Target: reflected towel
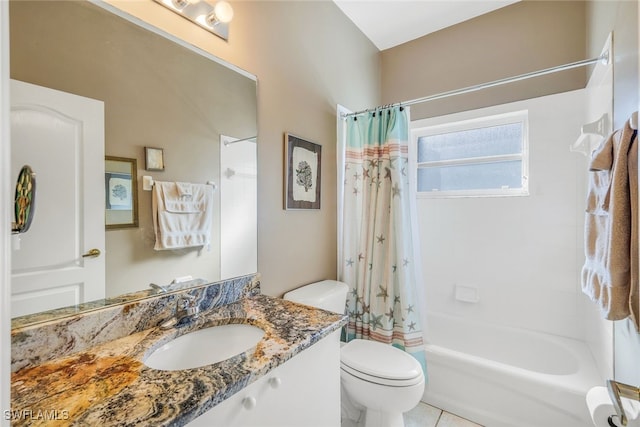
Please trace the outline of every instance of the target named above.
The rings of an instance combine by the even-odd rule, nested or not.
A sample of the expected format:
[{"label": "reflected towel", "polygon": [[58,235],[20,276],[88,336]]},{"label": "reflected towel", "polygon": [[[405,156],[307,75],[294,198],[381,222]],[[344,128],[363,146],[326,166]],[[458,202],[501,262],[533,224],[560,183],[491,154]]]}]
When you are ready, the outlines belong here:
[{"label": "reflected towel", "polygon": [[175,183],[176,187],[176,190],[181,200],[191,200],[191,199],[193,195],[193,184],[189,183],[177,182]]},{"label": "reflected towel", "polygon": [[155,250],[175,249],[199,246],[209,246],[211,239],[211,229],[213,217],[213,186],[203,184],[189,184],[190,197],[184,197],[185,191],[184,183],[164,182],[155,181],[152,197],[152,206],[155,237]]},{"label": "reflected towel", "polygon": [[[619,320],[630,316],[630,301],[632,278],[632,251],[637,251],[637,240],[632,238],[632,196],[630,188],[637,185],[637,177],[629,166],[629,153],[635,133],[627,123],[623,129],[615,131],[594,150],[590,164],[589,183],[585,221],[585,261],[582,271],[582,289],[600,308],[604,318],[611,320]],[[637,199],[634,194],[633,198],[637,205]],[[637,288],[637,268],[635,279]]]}]

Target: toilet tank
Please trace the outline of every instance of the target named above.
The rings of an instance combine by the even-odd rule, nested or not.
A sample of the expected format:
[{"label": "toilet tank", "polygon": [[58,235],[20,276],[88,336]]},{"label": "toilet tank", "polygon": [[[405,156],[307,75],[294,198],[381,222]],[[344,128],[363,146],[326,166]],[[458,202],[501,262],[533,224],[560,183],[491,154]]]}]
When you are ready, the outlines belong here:
[{"label": "toilet tank", "polygon": [[345,283],[333,280],[324,280],[324,281],[312,283],[293,290],[284,294],[284,299],[299,303],[334,312],[344,314],[347,294],[349,288]]}]

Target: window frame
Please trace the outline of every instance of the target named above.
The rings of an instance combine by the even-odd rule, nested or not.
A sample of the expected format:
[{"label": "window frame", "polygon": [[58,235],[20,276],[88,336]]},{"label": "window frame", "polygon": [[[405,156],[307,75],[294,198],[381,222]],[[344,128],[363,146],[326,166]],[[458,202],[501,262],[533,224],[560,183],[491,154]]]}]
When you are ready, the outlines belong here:
[{"label": "window frame", "polygon": [[[412,175],[415,180],[415,193],[417,198],[448,198],[471,197],[498,197],[529,196],[529,126],[528,109],[510,112],[477,117],[470,119],[445,122],[431,125],[419,126],[425,120],[419,120],[412,123],[411,135],[412,147],[411,151],[412,163]],[[499,126],[510,124],[522,124],[522,151],[518,154],[511,154],[484,156],[425,162],[418,162],[418,138],[423,137],[465,131],[476,129]],[[422,168],[445,166],[474,165],[499,161],[506,161],[520,160],[522,164],[522,188],[471,189],[438,191],[418,191],[418,171]]]}]

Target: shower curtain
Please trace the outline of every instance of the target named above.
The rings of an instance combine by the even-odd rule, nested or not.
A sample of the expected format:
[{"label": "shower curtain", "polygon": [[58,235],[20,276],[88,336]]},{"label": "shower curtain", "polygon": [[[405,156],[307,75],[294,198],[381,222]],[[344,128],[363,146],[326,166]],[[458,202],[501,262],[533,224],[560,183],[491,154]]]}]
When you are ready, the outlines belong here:
[{"label": "shower curtain", "polygon": [[426,375],[426,367],[420,318],[416,298],[416,277],[413,235],[418,234],[412,230],[410,206],[408,151],[409,117],[407,108],[394,106],[346,118],[344,160],[344,176],[341,205],[341,230],[339,279],[350,286],[347,302],[349,321],[346,330],[346,339],[363,338],[391,344],[409,353],[421,363]]}]

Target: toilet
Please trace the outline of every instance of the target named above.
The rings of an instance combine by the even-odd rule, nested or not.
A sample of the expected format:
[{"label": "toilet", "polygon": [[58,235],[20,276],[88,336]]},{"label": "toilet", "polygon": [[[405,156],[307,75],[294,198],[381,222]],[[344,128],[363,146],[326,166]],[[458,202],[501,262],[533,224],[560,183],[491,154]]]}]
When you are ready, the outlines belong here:
[{"label": "toilet", "polygon": [[[356,339],[342,345],[340,358],[343,414],[361,411],[359,418],[364,415],[364,427],[404,427],[403,414],[416,406],[422,397],[425,385],[424,375],[421,366],[415,358],[393,346],[374,341]],[[283,299],[339,313],[344,313],[348,286],[340,281],[326,280],[301,287],[285,294]]]}]

